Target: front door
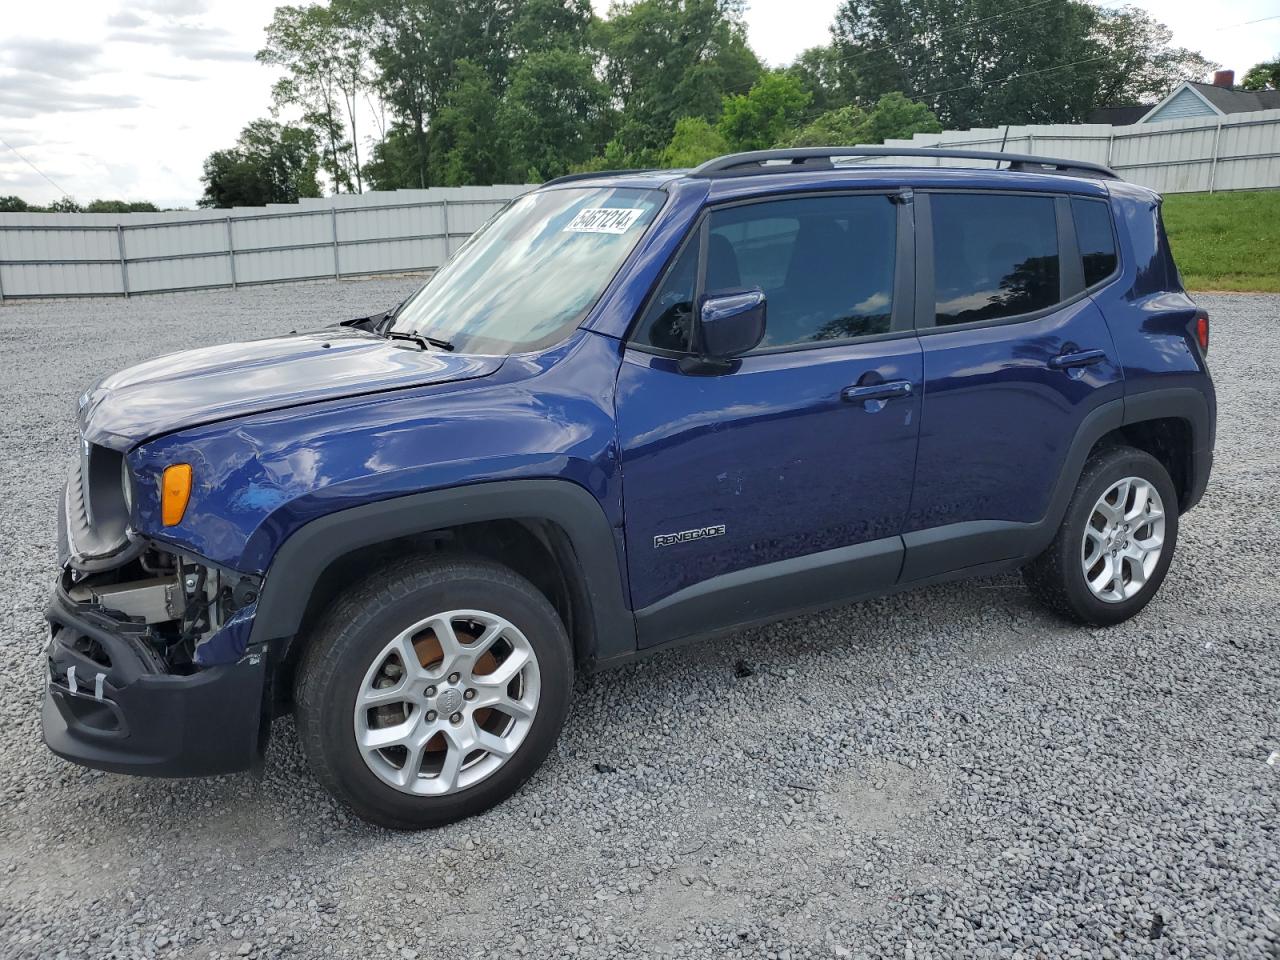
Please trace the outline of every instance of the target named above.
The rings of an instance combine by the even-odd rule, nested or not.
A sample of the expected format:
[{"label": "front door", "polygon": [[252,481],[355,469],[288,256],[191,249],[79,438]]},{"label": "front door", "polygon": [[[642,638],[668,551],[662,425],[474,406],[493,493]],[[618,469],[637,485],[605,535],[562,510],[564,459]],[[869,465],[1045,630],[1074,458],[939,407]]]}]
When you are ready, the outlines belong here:
[{"label": "front door", "polygon": [[[888,194],[808,195],[716,208],[695,229],[647,306],[621,364],[616,400],[621,446],[628,566],[642,646],[882,589],[896,581],[903,555],[900,535],[910,500],[916,450],[922,372],[921,347],[911,328],[911,257],[911,208]],[[767,296],[766,336],[758,349],[720,373],[681,372],[679,358],[688,348],[693,306],[703,296],[755,287]]]}]

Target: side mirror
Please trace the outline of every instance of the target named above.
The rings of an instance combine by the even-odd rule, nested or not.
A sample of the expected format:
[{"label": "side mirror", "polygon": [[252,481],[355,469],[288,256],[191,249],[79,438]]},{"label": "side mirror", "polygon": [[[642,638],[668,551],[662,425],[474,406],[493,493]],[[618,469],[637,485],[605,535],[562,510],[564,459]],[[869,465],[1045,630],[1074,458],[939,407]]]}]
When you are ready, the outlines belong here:
[{"label": "side mirror", "polygon": [[766,327],[766,296],[759,288],[704,299],[699,310],[697,339],[700,346],[700,361],[722,364],[746,353],[759,345],[764,336]]}]

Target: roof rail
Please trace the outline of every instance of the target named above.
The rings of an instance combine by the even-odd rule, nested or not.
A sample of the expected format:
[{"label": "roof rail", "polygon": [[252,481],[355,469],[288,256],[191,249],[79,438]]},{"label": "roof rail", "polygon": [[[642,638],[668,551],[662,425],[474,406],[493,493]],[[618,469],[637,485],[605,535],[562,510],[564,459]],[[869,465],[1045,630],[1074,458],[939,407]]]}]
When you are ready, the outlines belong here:
[{"label": "roof rail", "polygon": [[689,172],[691,177],[711,177],[756,172],[793,172],[796,166],[825,169],[832,167],[832,158],[857,157],[918,157],[988,161],[1009,164],[1008,169],[1023,172],[1045,172],[1079,176],[1121,179],[1114,171],[1105,165],[1084,161],[1000,152],[943,148],[849,147],[810,147],[753,151],[722,156],[706,162]]},{"label": "roof rail", "polygon": [[634,174],[656,172],[657,168],[636,168],[632,169],[621,169],[574,173],[560,176],[549,180],[540,185],[542,187],[588,179],[604,178]]}]

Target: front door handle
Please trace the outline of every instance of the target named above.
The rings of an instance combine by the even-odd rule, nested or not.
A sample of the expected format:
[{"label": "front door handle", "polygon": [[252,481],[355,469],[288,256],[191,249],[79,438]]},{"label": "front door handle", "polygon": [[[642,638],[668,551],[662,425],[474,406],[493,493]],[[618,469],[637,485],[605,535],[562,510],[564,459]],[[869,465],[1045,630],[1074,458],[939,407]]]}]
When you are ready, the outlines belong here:
[{"label": "front door handle", "polygon": [[852,402],[885,401],[897,398],[908,397],[913,393],[913,386],[910,381],[898,380],[873,384],[849,386],[843,389],[841,394],[843,401]]},{"label": "front door handle", "polygon": [[1065,370],[1093,365],[1106,360],[1106,354],[1104,350],[1098,349],[1086,350],[1062,353],[1049,359],[1048,366],[1056,370]]}]

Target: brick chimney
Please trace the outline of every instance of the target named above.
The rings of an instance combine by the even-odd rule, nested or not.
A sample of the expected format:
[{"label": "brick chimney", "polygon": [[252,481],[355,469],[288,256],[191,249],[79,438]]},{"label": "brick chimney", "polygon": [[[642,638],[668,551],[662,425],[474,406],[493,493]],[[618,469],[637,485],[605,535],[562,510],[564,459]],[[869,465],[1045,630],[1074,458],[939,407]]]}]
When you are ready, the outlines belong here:
[{"label": "brick chimney", "polygon": [[1234,70],[1219,70],[1214,73],[1213,82],[1214,86],[1230,89],[1234,86]]}]

